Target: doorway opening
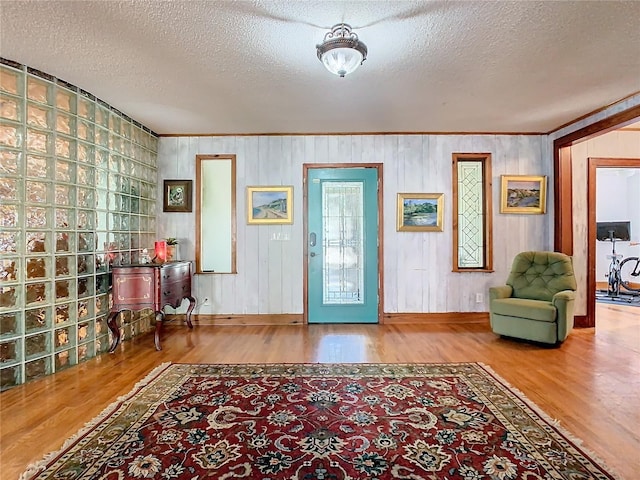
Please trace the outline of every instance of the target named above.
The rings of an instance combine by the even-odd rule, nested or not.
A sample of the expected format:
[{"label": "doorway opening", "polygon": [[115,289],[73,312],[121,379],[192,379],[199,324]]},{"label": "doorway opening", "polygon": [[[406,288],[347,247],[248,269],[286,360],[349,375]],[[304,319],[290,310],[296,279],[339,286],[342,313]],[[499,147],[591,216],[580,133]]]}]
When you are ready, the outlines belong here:
[{"label": "doorway opening", "polygon": [[[554,141],[554,249],[574,257],[573,181],[572,146],[611,131],[620,129],[640,120],[640,105],[619,113],[559,138]],[[596,317],[595,272],[595,260],[593,251],[589,253],[588,249],[595,245],[595,216],[589,222],[585,260],[587,268],[586,314],[576,315],[574,324],[578,327],[595,327]],[[587,207],[587,215],[595,215],[592,208]],[[595,202],[595,196],[590,202]]]},{"label": "doorway opening", "polygon": [[[631,258],[640,256],[640,207],[640,158],[588,158],[588,200],[587,204],[588,218],[588,257],[594,266],[588,270],[587,287],[595,295],[596,314],[604,309],[597,308],[600,303],[624,306],[640,307],[640,290],[636,291],[640,278],[631,277],[630,273],[636,273],[636,264]],[[622,267],[621,276],[618,276],[618,267]],[[618,240],[612,242],[611,237]]]}]

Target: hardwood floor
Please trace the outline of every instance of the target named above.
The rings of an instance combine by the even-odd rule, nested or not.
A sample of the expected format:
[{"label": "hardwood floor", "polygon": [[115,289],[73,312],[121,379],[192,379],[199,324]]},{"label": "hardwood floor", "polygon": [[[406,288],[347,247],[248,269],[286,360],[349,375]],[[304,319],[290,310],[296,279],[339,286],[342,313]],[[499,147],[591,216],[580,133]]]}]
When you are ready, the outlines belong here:
[{"label": "hardwood floor", "polygon": [[640,308],[598,305],[597,329],[575,329],[560,348],[550,348],[496,337],[486,324],[382,325],[232,326],[197,326],[191,331],[179,324],[168,324],[163,332],[163,352],[154,351],[152,333],[125,343],[113,354],[106,354],[64,371],[12,389],[0,394],[0,478],[15,479],[31,463],[41,459],[46,453],[59,449],[64,441],[116,399],[127,392],[154,367],[164,362],[200,363],[351,362],[423,363],[434,362],[484,362],[583,442],[584,447],[593,451],[624,478],[632,480],[640,477]]}]

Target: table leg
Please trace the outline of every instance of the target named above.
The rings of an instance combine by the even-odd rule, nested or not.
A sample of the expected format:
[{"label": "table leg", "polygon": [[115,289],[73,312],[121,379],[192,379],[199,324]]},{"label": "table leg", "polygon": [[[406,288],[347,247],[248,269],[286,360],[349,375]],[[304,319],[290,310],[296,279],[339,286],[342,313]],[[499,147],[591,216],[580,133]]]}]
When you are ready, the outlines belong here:
[{"label": "table leg", "polygon": [[113,353],[120,342],[121,337],[119,328],[116,321],[117,317],[120,312],[116,310],[115,312],[111,312],[107,320],[107,324],[111,332],[113,337],[111,345],[109,349],[109,353]]},{"label": "table leg", "polygon": [[160,334],[164,317],[164,313],[161,311],[156,311],[155,314],[155,319],[156,323],[155,334],[154,340],[156,349],[158,351],[162,350],[160,342]]},{"label": "table leg", "polygon": [[191,314],[195,307],[196,303],[196,301],[194,297],[190,296],[189,297],[185,297],[189,300],[189,306],[186,313],[186,322],[189,328],[193,328],[193,325],[191,321]]}]

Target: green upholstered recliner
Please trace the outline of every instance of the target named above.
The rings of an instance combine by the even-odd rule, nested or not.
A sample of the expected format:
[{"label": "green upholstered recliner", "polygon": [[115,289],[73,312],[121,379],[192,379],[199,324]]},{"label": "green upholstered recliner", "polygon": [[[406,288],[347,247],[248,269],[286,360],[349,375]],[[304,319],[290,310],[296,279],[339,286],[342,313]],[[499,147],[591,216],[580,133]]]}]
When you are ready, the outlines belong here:
[{"label": "green upholstered recliner", "polygon": [[573,327],[575,291],[577,287],[571,257],[557,252],[530,251],[520,253],[515,257],[510,274],[505,285],[490,288],[490,321],[493,332],[500,335],[551,344],[557,344],[564,341]]}]

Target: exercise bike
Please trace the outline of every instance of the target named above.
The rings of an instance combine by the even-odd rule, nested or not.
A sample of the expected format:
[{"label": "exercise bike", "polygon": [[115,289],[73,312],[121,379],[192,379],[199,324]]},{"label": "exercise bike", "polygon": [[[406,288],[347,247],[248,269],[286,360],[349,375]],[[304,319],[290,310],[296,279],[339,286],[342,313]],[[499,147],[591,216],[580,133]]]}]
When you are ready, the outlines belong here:
[{"label": "exercise bike", "polygon": [[[616,240],[613,230],[609,230],[609,236],[608,240],[612,242],[612,254],[607,256],[611,261],[607,275],[608,279],[607,295],[610,297],[619,297],[621,287],[630,292],[632,296],[640,295],[640,257],[628,257],[622,261],[623,255],[617,254],[615,248]],[[638,243],[631,243],[631,245],[638,245]]]}]

